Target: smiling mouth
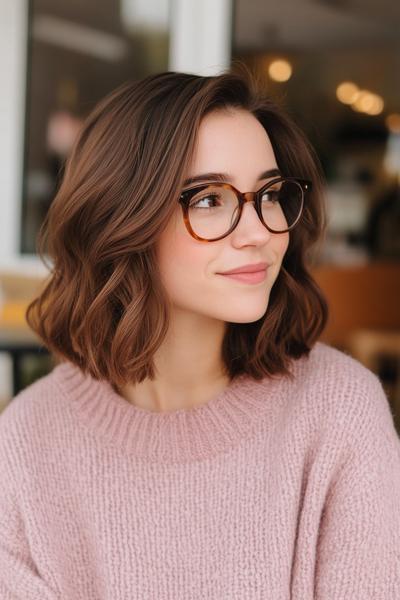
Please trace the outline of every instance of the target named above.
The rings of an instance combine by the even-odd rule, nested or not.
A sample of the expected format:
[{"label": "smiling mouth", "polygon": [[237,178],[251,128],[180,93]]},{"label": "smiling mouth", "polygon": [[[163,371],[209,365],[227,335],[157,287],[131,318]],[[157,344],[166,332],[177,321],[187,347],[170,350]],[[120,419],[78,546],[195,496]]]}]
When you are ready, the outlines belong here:
[{"label": "smiling mouth", "polygon": [[265,280],[267,273],[268,269],[264,269],[259,271],[253,272],[246,272],[226,274],[218,274],[226,278],[232,279],[240,282],[253,284],[261,282]]}]

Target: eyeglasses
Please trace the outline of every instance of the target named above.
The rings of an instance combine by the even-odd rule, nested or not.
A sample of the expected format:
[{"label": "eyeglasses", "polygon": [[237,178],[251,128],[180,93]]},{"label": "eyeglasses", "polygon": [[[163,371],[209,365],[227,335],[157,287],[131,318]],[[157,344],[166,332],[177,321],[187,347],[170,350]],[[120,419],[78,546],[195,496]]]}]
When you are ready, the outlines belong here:
[{"label": "eyeglasses", "polygon": [[229,235],[235,228],[239,222],[245,202],[255,202],[255,209],[263,225],[272,233],[282,233],[292,230],[299,221],[303,210],[305,193],[311,191],[312,185],[311,181],[295,177],[279,177],[270,181],[256,192],[248,192],[242,193],[229,183],[220,182],[200,184],[185,190],[180,195],[179,202],[182,208],[185,225],[189,233],[196,239],[200,241],[210,242],[219,240]]}]

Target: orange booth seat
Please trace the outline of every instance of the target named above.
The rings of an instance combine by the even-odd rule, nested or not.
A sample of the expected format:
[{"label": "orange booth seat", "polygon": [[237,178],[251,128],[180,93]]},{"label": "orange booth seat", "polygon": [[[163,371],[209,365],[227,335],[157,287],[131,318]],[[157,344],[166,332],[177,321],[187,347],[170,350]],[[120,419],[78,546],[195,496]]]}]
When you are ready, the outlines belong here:
[{"label": "orange booth seat", "polygon": [[396,363],[396,380],[387,390],[389,398],[393,405],[397,426],[400,427],[400,261],[374,261],[368,264],[357,266],[323,265],[313,268],[312,273],[314,278],[327,298],[330,313],[327,325],[320,339],[349,353],[377,374],[382,360],[389,357]]}]

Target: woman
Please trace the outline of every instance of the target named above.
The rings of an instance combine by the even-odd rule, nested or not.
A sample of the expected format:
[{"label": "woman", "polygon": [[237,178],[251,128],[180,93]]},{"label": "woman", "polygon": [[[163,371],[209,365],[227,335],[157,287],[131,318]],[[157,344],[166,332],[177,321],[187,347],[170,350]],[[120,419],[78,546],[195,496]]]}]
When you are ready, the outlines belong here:
[{"label": "woman", "polygon": [[219,599],[394,599],[400,597],[400,446],[387,399],[377,376],[346,354],[317,340],[327,320],[327,303],[308,271],[311,248],[322,239],[326,224],[321,169],[310,145],[290,117],[264,94],[251,73],[231,71],[211,78],[169,71],[122,85],[101,102],[86,119],[66,166],[64,178],[41,231],[40,253],[47,251],[54,261],[46,286],[27,311],[28,322],[59,360],[53,370],[17,395],[0,417],[2,494],[1,501],[0,592],[4,599]]}]

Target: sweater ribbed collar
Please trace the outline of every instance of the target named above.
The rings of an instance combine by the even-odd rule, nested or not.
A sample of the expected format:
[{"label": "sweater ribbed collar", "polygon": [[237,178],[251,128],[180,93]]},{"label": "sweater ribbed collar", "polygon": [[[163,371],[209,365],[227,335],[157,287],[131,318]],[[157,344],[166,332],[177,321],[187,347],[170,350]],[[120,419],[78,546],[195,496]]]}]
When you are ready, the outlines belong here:
[{"label": "sweater ribbed collar", "polygon": [[124,397],[118,394],[107,380],[97,380],[89,374],[85,374],[75,365],[69,362],[64,362],[57,365],[52,372],[54,380],[68,402],[83,423],[107,443],[138,459],[156,462],[184,462],[204,459],[227,451],[244,439],[249,438],[259,425],[261,419],[268,416],[282,378],[272,378],[266,377],[259,381],[255,380],[247,375],[240,375],[204,404],[194,407],[165,412],[154,412],[129,403]]}]

